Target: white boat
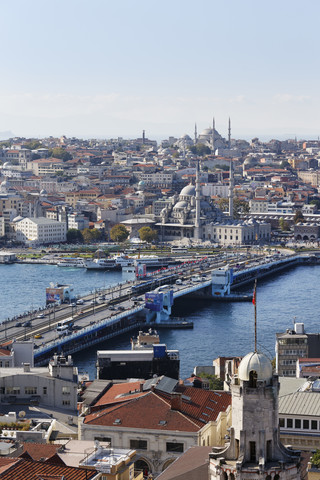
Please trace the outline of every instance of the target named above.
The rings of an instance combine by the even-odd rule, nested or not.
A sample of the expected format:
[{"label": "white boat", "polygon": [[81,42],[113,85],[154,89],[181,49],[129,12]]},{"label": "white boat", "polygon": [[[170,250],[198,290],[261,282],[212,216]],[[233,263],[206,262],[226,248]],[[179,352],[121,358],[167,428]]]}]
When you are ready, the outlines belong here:
[{"label": "white boat", "polygon": [[166,266],[169,264],[170,258],[168,257],[159,257],[156,255],[137,255],[131,256],[123,255],[119,255],[111,258],[115,260],[117,266],[121,267],[125,267],[133,265],[140,263],[144,264],[148,267],[157,267]]},{"label": "white boat", "polygon": [[59,267],[79,268],[83,268],[85,267],[85,263],[83,258],[79,258],[66,257],[64,258],[59,259],[57,265]]},{"label": "white boat", "polygon": [[118,266],[117,265],[114,259],[106,258],[93,258],[95,259],[85,261],[85,265],[86,269],[91,270],[97,270],[101,269],[105,270],[110,269],[114,269]]}]

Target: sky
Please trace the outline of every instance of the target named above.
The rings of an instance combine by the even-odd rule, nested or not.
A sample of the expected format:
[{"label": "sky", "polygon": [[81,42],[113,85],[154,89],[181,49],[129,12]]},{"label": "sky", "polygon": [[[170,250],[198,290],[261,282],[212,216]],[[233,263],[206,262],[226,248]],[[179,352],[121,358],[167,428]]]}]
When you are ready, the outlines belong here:
[{"label": "sky", "polygon": [[226,138],[229,116],[232,123],[232,138],[317,138],[320,133],[320,63],[318,57],[320,4],[319,0],[219,0],[45,0],[1,0],[0,132],[12,132],[15,136],[36,137],[67,135],[85,138],[132,138],[141,137],[144,129],[149,139],[166,138],[170,135],[179,137],[186,133],[193,137],[195,122],[199,133],[212,125],[212,117],[219,133]]}]

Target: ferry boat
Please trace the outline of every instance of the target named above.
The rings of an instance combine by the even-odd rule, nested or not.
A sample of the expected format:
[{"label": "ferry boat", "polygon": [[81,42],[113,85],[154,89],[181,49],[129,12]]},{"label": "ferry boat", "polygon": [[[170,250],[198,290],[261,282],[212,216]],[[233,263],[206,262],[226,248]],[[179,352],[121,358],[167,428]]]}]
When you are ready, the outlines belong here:
[{"label": "ferry boat", "polygon": [[98,270],[100,269],[105,270],[109,270],[117,268],[117,265],[115,260],[114,259],[106,258],[95,258],[91,260],[88,260],[85,262],[85,266],[87,270]]},{"label": "ferry boat", "polygon": [[121,268],[133,265],[140,263],[145,264],[147,268],[154,267],[158,267],[167,266],[170,262],[170,257],[159,257],[156,255],[137,255],[131,256],[123,255],[120,255],[112,257],[115,261],[117,266]]},{"label": "ferry boat", "polygon": [[85,267],[85,263],[83,258],[78,258],[66,257],[64,258],[60,258],[57,264],[58,267],[81,268],[83,268]]}]

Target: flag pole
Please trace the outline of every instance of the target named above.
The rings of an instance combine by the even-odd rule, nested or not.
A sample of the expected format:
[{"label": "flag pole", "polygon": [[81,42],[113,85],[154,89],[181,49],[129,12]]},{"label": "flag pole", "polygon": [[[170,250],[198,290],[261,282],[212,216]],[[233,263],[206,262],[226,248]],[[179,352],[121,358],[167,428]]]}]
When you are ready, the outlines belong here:
[{"label": "flag pole", "polygon": [[256,278],[254,285],[254,289],[252,302],[254,305],[254,351],[257,352],[257,318],[256,293],[257,280]]}]

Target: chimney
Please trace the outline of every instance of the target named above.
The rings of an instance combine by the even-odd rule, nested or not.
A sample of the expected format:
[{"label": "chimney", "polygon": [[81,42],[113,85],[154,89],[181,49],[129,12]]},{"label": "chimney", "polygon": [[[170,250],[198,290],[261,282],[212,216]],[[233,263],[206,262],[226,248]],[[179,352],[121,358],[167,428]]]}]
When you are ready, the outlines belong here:
[{"label": "chimney", "polygon": [[181,411],[182,403],[182,394],[180,393],[171,393],[171,410],[174,410]]},{"label": "chimney", "polygon": [[140,383],[139,390],[141,392],[143,392],[143,388],[144,384],[142,383]]}]

